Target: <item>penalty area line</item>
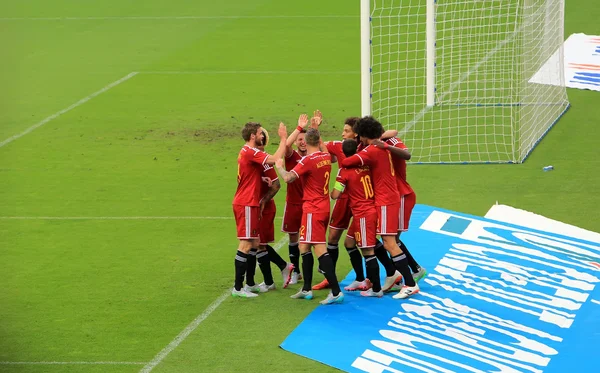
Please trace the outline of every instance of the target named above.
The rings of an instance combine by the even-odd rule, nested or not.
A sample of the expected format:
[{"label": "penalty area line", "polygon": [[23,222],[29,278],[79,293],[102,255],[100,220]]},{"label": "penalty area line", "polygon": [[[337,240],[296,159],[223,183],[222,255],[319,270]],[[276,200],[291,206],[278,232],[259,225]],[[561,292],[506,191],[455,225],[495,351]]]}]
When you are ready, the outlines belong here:
[{"label": "penalty area line", "polygon": [[6,145],[19,138],[24,136],[38,128],[53,120],[79,106],[85,103],[95,97],[124,82],[128,80],[138,74],[138,72],[133,72],[109,84],[97,91],[87,96],[66,108],[59,111],[47,117],[41,121],[33,125],[22,132],[18,134],[12,136],[0,142],[0,148]]}]

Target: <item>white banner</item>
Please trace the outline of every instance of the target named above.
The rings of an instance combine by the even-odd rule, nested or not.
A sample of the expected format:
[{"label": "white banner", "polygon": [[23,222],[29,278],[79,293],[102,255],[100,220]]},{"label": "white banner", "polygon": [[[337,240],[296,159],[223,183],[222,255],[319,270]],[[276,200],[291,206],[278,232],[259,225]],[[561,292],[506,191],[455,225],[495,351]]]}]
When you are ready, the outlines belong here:
[{"label": "white banner", "polygon": [[540,69],[528,82],[535,83],[564,86],[572,88],[585,89],[600,91],[600,36],[588,35],[580,33],[570,35],[568,39],[564,42],[564,83],[561,84],[559,69],[560,69],[559,58],[560,55],[558,49]]}]

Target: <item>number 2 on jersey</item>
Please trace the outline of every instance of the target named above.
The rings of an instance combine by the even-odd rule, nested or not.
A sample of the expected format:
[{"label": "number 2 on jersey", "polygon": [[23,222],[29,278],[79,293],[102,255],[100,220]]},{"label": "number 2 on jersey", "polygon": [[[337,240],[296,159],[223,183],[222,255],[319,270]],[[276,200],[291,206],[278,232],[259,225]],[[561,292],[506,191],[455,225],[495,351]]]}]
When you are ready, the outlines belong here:
[{"label": "number 2 on jersey", "polygon": [[366,176],[361,177],[360,182],[362,183],[364,190],[366,199],[373,198],[374,194],[370,176],[366,174]]},{"label": "number 2 on jersey", "polygon": [[329,191],[329,189],[330,173],[331,172],[327,171],[324,176],[325,177],[324,194],[327,195]]}]

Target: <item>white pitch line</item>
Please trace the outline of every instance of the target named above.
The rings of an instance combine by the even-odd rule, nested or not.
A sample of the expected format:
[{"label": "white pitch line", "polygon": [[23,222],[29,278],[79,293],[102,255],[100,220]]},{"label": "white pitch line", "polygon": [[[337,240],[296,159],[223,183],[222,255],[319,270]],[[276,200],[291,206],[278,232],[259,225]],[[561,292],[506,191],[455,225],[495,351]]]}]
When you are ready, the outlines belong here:
[{"label": "white pitch line", "polygon": [[[115,216],[111,217],[105,216],[92,216],[88,217],[82,216],[65,217],[53,216],[0,216],[0,220],[231,220],[235,217],[221,216]],[[278,216],[274,219],[281,219],[283,218]]]},{"label": "white pitch line", "polygon": [[0,21],[76,21],[99,20],[209,20],[232,19],[347,19],[357,19],[359,15],[272,15],[254,16],[232,15],[231,16],[224,15],[220,16],[121,16],[89,17],[1,17]]},{"label": "white pitch line", "polygon": [[127,362],[105,361],[90,362],[84,361],[75,361],[71,362],[51,361],[29,362],[20,362],[0,361],[0,365],[143,365],[148,363],[142,362]]},{"label": "white pitch line", "polygon": [[[439,101],[443,101],[446,96],[452,92],[472,74],[475,72],[485,63],[502,48],[511,41],[513,40],[520,30],[515,30],[512,34],[501,42],[496,47],[486,54],[486,56],[466,72],[461,75],[458,80],[451,84],[448,89],[439,99]],[[401,131],[400,129],[398,136],[402,137],[418,122],[424,117],[424,115],[433,108],[429,106],[425,106]]]},{"label": "white pitch line", "polygon": [[49,122],[54,119],[83,104],[106,91],[138,74],[138,72],[133,72],[120,79],[109,84],[98,91],[82,99],[68,107],[46,118],[22,132],[18,134],[8,138],[0,142],[0,148],[13,141],[27,134]]},{"label": "white pitch line", "polygon": [[591,299],[592,302],[600,305],[600,301],[599,300]]},{"label": "white pitch line", "polygon": [[289,71],[281,70],[242,70],[238,71],[234,70],[210,71],[211,70],[186,71],[166,71],[143,71],[139,74],[166,75],[192,75],[199,74],[197,75],[224,74],[281,74],[288,75],[292,74],[297,75],[301,75],[305,74],[308,75],[312,74],[319,75],[324,75],[328,74],[335,75],[360,74],[360,71],[314,71],[308,70],[304,71],[300,70]]},{"label": "white pitch line", "polygon": [[[173,340],[162,350],[146,365],[140,370],[140,373],[149,373],[171,352],[176,348],[213,312],[229,297],[231,296],[231,291],[229,288],[211,304],[197,317]],[[288,242],[288,236],[284,235],[274,246],[275,251],[279,251],[280,248]]]}]

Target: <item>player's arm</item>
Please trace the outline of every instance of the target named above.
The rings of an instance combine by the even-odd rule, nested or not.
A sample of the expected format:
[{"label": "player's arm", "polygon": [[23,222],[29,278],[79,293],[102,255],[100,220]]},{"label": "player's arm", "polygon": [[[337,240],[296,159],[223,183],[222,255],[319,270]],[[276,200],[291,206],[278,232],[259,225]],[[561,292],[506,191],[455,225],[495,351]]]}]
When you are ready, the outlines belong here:
[{"label": "player's arm", "polygon": [[261,199],[260,202],[260,215],[262,218],[262,213],[267,203],[273,199],[273,198],[277,193],[280,189],[280,183],[278,179],[276,179],[272,181],[273,182],[269,185],[269,189]]},{"label": "player's arm", "polygon": [[334,186],[334,188],[331,192],[331,198],[335,200],[339,198],[341,198],[340,197],[344,191],[345,187],[345,185],[340,182],[336,180],[336,182]]},{"label": "player's arm", "polygon": [[411,153],[407,150],[409,149],[404,149],[392,146],[390,146],[385,142],[378,140],[376,140],[371,144],[377,147],[382,149],[386,149],[395,157],[406,160],[410,160],[411,158]]},{"label": "player's arm", "polygon": [[277,194],[281,187],[279,179],[277,178],[277,174],[273,168],[269,168],[264,174],[267,176],[265,178],[269,180],[269,188],[265,194],[261,199],[261,204],[265,204],[271,200]]},{"label": "player's arm", "polygon": [[284,124],[280,122],[278,133],[280,140],[279,146],[276,152],[272,155],[268,155],[263,163],[265,164],[274,165],[277,159],[281,159],[286,153],[287,130]]},{"label": "player's arm", "polygon": [[357,153],[343,160],[340,164],[342,167],[347,168],[355,168],[366,165],[365,164],[365,159],[360,155]]},{"label": "player's arm", "polygon": [[291,133],[287,139],[286,144],[286,149],[285,156],[287,157],[291,156],[293,150],[292,146],[295,142],[299,134],[305,129],[308,124],[308,118],[307,114],[301,114],[298,120],[298,125],[295,130]]},{"label": "player's arm", "polygon": [[298,176],[295,172],[289,171],[289,172],[285,170],[284,165],[283,159],[279,158],[275,163],[275,167],[283,180],[287,183],[290,183],[295,181],[298,177]]},{"label": "player's arm", "polygon": [[384,140],[395,137],[398,135],[398,131],[396,130],[386,130],[381,137]]}]

